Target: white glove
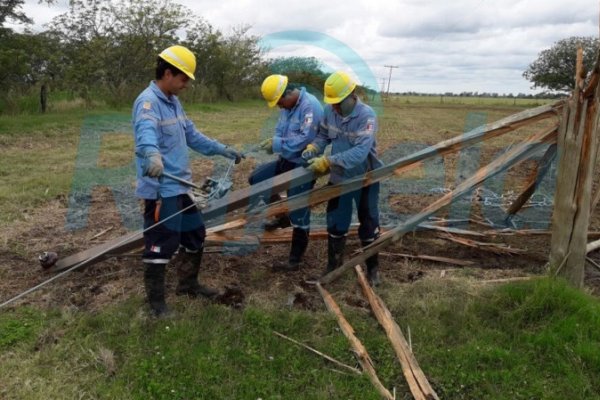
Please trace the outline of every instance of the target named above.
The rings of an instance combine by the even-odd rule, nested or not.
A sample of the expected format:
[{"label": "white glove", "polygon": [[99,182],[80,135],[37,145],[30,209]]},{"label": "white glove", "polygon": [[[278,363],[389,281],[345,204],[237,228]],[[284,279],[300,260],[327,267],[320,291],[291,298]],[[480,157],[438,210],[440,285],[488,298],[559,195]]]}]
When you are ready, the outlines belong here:
[{"label": "white glove", "polygon": [[160,177],[164,171],[164,167],[162,162],[162,158],[160,154],[155,152],[147,155],[146,159],[146,163],[144,171],[144,175],[154,178]]}]

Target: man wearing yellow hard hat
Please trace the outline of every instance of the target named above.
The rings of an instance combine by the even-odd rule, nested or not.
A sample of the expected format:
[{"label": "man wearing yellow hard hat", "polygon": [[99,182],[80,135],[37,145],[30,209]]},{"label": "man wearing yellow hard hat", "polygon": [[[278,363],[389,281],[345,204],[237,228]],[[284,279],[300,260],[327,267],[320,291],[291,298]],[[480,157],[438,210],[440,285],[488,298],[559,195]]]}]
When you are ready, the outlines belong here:
[{"label": "man wearing yellow hard hat", "polygon": [[[143,255],[145,288],[151,311],[156,317],[168,312],[165,300],[165,267],[172,257],[178,250],[182,261],[177,265],[178,284],[176,290],[176,295],[201,296],[212,297],[218,294],[217,290],[203,286],[197,281],[203,251],[205,228],[200,211],[194,206],[189,192],[190,188],[177,181],[162,176],[164,171],[187,182],[192,179],[187,147],[206,155],[220,155],[239,163],[243,157],[240,152],[202,134],[187,117],[177,96],[195,78],[196,58],[190,50],[182,46],[176,45],[163,50],[158,57],[154,80],[135,100],[132,113],[135,144],[137,179],[136,195],[145,201],[144,228],[148,228],[163,220],[167,221],[144,233],[145,249]],[[186,211],[170,219],[166,218],[188,207]]]},{"label": "man wearing yellow hard hat", "polygon": [[[322,124],[315,140],[307,146],[301,155],[310,162],[308,168],[318,174],[330,173],[329,184],[336,184],[380,167],[383,163],[377,158],[376,137],[378,126],[377,117],[372,108],[360,101],[354,90],[357,85],[353,78],[345,72],[337,71],[328,77],[324,86],[324,101],[326,105]],[[360,224],[358,232],[362,245],[366,246],[373,242],[380,234],[379,219],[379,183],[375,183],[361,189],[330,200],[327,205],[328,257],[327,273],[342,265],[347,233],[350,226],[353,209],[352,202],[356,204]],[[378,254],[366,260],[368,281],[374,286],[379,285]],[[325,149],[331,143],[331,156],[322,155]]]},{"label": "man wearing yellow hard hat", "polygon": [[[259,146],[269,154],[278,153],[277,159],[260,166],[249,176],[249,183],[252,185],[306,164],[301,155],[303,149],[313,141],[319,128],[323,113],[322,107],[318,100],[303,87],[290,83],[286,75],[269,75],[262,83],[261,90],[263,97],[271,108],[277,106],[281,109],[274,135],[262,141]],[[294,271],[299,269],[302,258],[308,245],[310,222],[310,208],[306,207],[292,212],[288,215],[283,215],[264,225],[266,230],[293,225],[292,242],[288,262],[276,262],[273,266],[275,270],[286,271]],[[296,195],[312,188],[315,182],[310,182],[287,190],[288,196]],[[268,201],[272,202],[280,199],[279,194],[273,193]]]}]

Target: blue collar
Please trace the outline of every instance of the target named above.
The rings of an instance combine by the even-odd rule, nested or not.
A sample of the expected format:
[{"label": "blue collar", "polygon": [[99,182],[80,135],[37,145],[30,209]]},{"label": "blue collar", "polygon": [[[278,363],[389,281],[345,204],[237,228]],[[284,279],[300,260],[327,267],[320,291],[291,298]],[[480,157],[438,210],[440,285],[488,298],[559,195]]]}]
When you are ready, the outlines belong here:
[{"label": "blue collar", "polygon": [[151,89],[158,98],[164,101],[169,103],[173,103],[173,101],[174,100],[170,99],[176,96],[171,96],[171,98],[170,98],[160,89],[156,83],[157,82],[153,80],[152,82],[151,80],[150,87]]},{"label": "blue collar", "polygon": [[289,111],[291,113],[293,113],[296,108],[298,107],[302,100],[305,94],[306,90],[304,87],[300,87],[300,93],[298,98],[295,104]]}]

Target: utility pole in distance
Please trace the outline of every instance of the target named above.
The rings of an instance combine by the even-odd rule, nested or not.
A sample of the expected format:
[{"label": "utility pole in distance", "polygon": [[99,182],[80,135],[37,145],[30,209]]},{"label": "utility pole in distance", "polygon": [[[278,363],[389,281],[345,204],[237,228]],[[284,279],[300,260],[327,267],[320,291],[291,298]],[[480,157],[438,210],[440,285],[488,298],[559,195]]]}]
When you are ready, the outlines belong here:
[{"label": "utility pole in distance", "polygon": [[399,68],[399,66],[388,65],[384,65],[384,67],[389,68],[389,74],[388,83],[387,92],[387,96],[389,96],[389,92],[390,86],[391,81],[392,69],[397,68]]}]

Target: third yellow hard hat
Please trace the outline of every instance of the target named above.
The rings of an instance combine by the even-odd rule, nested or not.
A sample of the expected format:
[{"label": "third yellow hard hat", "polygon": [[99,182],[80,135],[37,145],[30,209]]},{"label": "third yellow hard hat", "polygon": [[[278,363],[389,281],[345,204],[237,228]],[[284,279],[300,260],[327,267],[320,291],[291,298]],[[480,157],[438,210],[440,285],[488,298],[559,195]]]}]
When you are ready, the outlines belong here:
[{"label": "third yellow hard hat", "polygon": [[285,90],[288,82],[287,76],[274,74],[267,77],[263,82],[261,88],[261,92],[264,98],[267,102],[269,107],[274,107],[277,103],[281,97]]},{"label": "third yellow hard hat", "polygon": [[356,87],[356,83],[352,77],[347,73],[343,71],[336,71],[327,78],[324,85],[324,102],[328,104],[337,104],[344,100],[347,96],[351,94]]},{"label": "third yellow hard hat", "polygon": [[190,50],[183,46],[178,45],[174,45],[162,51],[158,56],[187,75],[191,79],[195,80],[196,59],[194,54]]}]

